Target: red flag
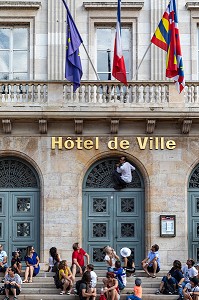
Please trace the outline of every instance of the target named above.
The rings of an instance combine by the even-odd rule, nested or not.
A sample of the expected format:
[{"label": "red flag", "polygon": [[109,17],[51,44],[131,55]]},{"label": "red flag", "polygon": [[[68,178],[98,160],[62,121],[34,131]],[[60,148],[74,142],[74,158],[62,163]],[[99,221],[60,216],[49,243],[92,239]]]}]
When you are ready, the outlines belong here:
[{"label": "red flag", "polygon": [[118,0],[117,18],[116,33],[115,38],[114,53],[113,62],[112,75],[118,80],[126,85],[127,85],[126,71],[124,59],[122,52],[121,32],[121,0]]}]

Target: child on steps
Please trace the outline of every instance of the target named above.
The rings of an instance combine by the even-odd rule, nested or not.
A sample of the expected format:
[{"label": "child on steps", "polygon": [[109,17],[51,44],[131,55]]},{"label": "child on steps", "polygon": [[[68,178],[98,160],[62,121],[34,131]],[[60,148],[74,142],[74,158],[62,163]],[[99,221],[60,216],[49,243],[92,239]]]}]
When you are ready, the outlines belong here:
[{"label": "child on steps", "polygon": [[135,285],[132,292],[133,292],[133,295],[128,295],[126,298],[126,300],[141,300],[142,296],[142,290],[141,283],[142,283],[140,278],[136,278],[135,281]]}]

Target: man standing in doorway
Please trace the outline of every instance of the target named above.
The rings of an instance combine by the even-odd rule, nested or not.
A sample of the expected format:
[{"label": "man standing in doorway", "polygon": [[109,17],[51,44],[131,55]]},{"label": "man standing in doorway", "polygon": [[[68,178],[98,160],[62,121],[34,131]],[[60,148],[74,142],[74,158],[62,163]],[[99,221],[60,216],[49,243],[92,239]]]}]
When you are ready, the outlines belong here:
[{"label": "man standing in doorway", "polygon": [[114,187],[114,189],[118,190],[122,189],[127,186],[126,185],[132,181],[132,171],[136,170],[135,169],[134,165],[133,167],[129,162],[128,163],[125,156],[122,156],[120,159],[120,160],[119,164],[116,165],[117,169],[113,172],[113,180],[115,184]]},{"label": "man standing in doorway", "polygon": [[89,264],[89,256],[81,247],[80,249],[79,243],[74,243],[73,246],[73,250],[74,250],[72,254],[72,273],[75,279],[75,277],[76,273],[80,273],[82,275],[86,268],[85,264],[84,259],[84,255],[87,259],[87,263],[86,265]]}]

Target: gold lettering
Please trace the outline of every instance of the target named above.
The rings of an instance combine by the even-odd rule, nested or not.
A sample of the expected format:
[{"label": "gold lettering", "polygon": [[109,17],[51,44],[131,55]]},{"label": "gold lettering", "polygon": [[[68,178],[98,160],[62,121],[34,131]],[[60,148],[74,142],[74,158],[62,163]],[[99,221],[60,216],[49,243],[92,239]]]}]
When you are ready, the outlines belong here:
[{"label": "gold lettering", "polygon": [[160,149],[163,150],[164,150],[164,137],[161,137],[160,140]]},{"label": "gold lettering", "polygon": [[95,140],[95,149],[98,150],[99,148],[99,137],[96,137]]},{"label": "gold lettering", "polygon": [[157,137],[155,137],[155,150],[158,150],[159,148],[159,138]]},{"label": "gold lettering", "polygon": [[140,149],[143,150],[147,149],[146,148],[146,145],[148,141],[148,137],[145,137],[143,142],[142,143],[142,138],[141,137],[137,137],[137,141]]},{"label": "gold lettering", "polygon": [[58,149],[61,150],[62,150],[62,137],[57,137],[59,138],[53,137],[51,139],[51,149],[54,150],[55,150],[55,146],[58,145]]},{"label": "gold lettering", "polygon": [[172,150],[176,148],[176,142],[173,140],[168,140],[166,143],[166,148],[170,150]]},{"label": "gold lettering", "polygon": [[120,143],[120,148],[124,150],[128,149],[129,147],[129,141],[127,140],[122,140]]},{"label": "gold lettering", "polygon": [[109,141],[108,144],[108,148],[111,150],[117,149],[118,145],[118,137],[113,138],[115,139]]},{"label": "gold lettering", "polygon": [[77,143],[77,148],[78,150],[82,150],[83,149],[82,144],[83,142],[81,138],[80,137],[76,137],[78,138],[74,141]]},{"label": "gold lettering", "polygon": [[67,139],[64,143],[64,147],[69,150],[73,149],[75,145],[74,143],[75,142],[71,140],[71,137],[67,137]]},{"label": "gold lettering", "polygon": [[152,150],[153,150],[153,137],[150,137],[149,140],[150,140],[149,143],[149,149]]},{"label": "gold lettering", "polygon": [[92,149],[93,147],[93,141],[91,140],[88,140],[84,141],[84,148],[88,150]]}]

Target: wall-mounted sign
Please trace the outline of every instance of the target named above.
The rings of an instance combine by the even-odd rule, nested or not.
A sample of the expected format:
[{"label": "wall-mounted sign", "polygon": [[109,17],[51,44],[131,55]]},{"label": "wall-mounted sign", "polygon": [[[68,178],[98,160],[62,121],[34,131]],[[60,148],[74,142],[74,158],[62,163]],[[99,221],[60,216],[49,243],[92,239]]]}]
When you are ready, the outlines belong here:
[{"label": "wall-mounted sign", "polygon": [[160,236],[163,237],[175,237],[176,235],[176,216],[174,215],[160,215]]}]

